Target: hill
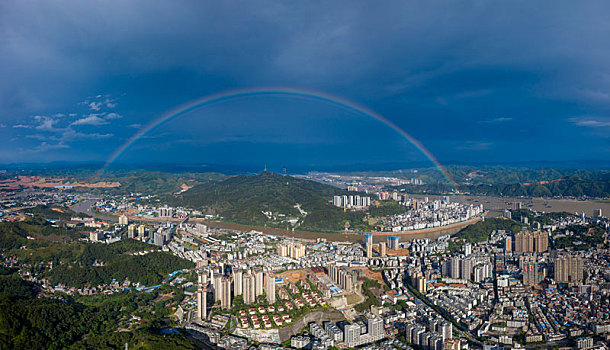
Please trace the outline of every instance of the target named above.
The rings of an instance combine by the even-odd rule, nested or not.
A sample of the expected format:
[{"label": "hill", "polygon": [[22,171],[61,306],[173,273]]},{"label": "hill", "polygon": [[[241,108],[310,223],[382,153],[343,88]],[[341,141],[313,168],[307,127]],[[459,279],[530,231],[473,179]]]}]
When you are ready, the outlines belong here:
[{"label": "hill", "polygon": [[89,217],[89,215],[82,213],[77,213],[69,208],[63,206],[55,205],[39,205],[34,207],[21,210],[24,213],[32,215],[34,217],[45,219],[58,220],[69,221],[73,217]]},{"label": "hill", "polygon": [[[4,222],[0,223],[0,248],[7,249],[19,248],[20,246],[37,247],[47,246],[55,241],[60,242],[73,241],[83,236],[83,231],[74,229],[69,230],[61,226],[40,218],[35,217],[19,222]],[[27,239],[28,236],[37,238],[34,240]]]},{"label": "hill", "polygon": [[[182,185],[193,186],[210,181],[216,181],[226,178],[226,176],[218,173],[179,173],[179,174],[155,171],[134,171],[125,173],[117,172],[106,173],[101,180],[110,182],[115,181],[121,183],[121,187],[97,190],[97,192],[118,194],[129,193],[167,194],[179,191]],[[96,192],[94,189],[89,192]]]},{"label": "hill", "polygon": [[[161,334],[158,327],[163,324],[162,317],[166,317],[169,312],[162,304],[156,305],[154,301],[159,295],[157,291],[150,293],[125,293],[104,297],[100,303],[84,303],[62,296],[50,298],[41,296],[38,285],[23,280],[16,276],[0,276],[0,349],[113,349],[122,348],[126,342],[130,348],[153,349],[195,349],[194,345],[183,333],[168,335]],[[116,332],[120,322],[130,318],[134,312],[147,319],[148,323],[144,323],[144,327],[125,332]],[[93,301],[93,297],[80,297],[85,302]],[[154,308],[155,314],[146,311]]]},{"label": "hill", "polygon": [[[458,184],[471,185],[485,184],[490,185],[518,184],[548,182],[556,181],[560,179],[575,178],[583,180],[593,180],[606,181],[610,180],[610,170],[595,169],[571,168],[535,167],[501,166],[498,165],[490,166],[481,165],[477,166],[455,165],[449,165],[444,168]],[[439,172],[437,168],[413,168],[389,171],[379,171],[357,172],[345,173],[351,175],[374,176],[387,176],[403,178],[407,179],[412,178],[417,178],[428,184],[449,184],[446,178]]]},{"label": "hill", "polygon": [[525,225],[517,221],[500,217],[496,218],[491,218],[480,221],[470,225],[462,229],[452,237],[452,239],[449,243],[449,250],[454,251],[458,250],[467,243],[474,243],[486,241],[490,238],[493,231],[503,230],[509,233],[516,233],[522,230]]},{"label": "hill", "polygon": [[491,235],[492,231],[503,230],[509,233],[516,233],[522,230],[522,226],[528,226],[513,220],[502,218],[491,218],[483,221],[480,221],[464,228],[452,237],[457,240],[464,240],[467,242],[474,243],[488,240]]},{"label": "hill", "polygon": [[[466,194],[490,196],[521,197],[519,196],[530,197],[560,198],[565,197],[588,198],[605,198],[610,197],[610,179],[584,179],[574,176],[549,182],[525,183],[487,184],[459,184],[459,191]],[[440,194],[452,193],[454,190],[453,186],[443,183],[432,183],[423,185],[407,185],[396,187],[389,187],[390,190],[404,190],[408,193],[417,193]]]},{"label": "hill", "polygon": [[[139,282],[149,286],[161,283],[168,273],[181,269],[192,268],[192,263],[166,252],[158,251],[158,247],[130,239],[125,239],[111,244],[100,244],[77,242],[66,244],[52,244],[47,247],[16,252],[22,261],[34,265],[38,264],[43,265],[50,261],[55,262],[55,267],[40,272],[54,285],[61,283],[74,287],[96,286],[109,283],[114,279],[121,281],[128,279],[133,282]],[[153,251],[144,255],[134,255],[132,252]],[[95,266],[95,262],[103,263],[103,266]]]},{"label": "hill", "polygon": [[[82,234],[78,231],[70,230],[59,227],[53,227],[50,223],[32,218],[22,222],[6,222],[0,223],[0,249],[4,250],[7,254],[19,257],[21,262],[36,266],[39,271],[54,284],[62,283],[73,287],[95,286],[109,283],[114,279],[122,281],[126,278],[133,282],[139,282],[149,286],[160,283],[168,273],[181,269],[194,267],[191,262],[177,257],[169,253],[160,251],[158,247],[130,239],[126,239],[110,244],[87,243],[74,240]],[[45,235],[70,238],[61,243],[57,243],[48,239],[44,239]],[[145,255],[135,255],[130,253],[144,251],[153,251]],[[53,262],[56,266],[50,269],[44,268],[49,262]],[[35,236],[41,239],[29,240],[26,236]],[[103,266],[95,266],[94,262],[103,262]]]},{"label": "hill", "polygon": [[172,196],[167,198],[168,202],[219,214],[227,220],[245,224],[267,225],[286,227],[290,218],[298,220],[296,225],[302,229],[323,230],[340,230],[344,228],[345,222],[349,221],[352,227],[363,224],[364,212],[345,212],[341,209],[331,205],[330,201],[333,195],[345,194],[344,190],[312,181],[279,175],[271,172],[264,172],[257,175],[238,175],[219,182],[211,182],[198,185],[179,195]]}]

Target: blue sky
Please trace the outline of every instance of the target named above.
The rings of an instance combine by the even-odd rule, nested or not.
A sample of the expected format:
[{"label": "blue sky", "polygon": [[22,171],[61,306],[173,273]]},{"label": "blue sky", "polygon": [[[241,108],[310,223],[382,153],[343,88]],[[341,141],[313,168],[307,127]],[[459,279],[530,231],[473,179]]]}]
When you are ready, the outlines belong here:
[{"label": "blue sky", "polygon": [[[287,2],[273,1],[6,1],[0,2],[0,138],[4,140],[0,153],[0,162],[103,161],[141,127],[179,104],[221,91],[268,86],[299,88],[334,94],[366,106],[385,116],[424,144],[442,162],[500,163],[522,161],[565,161],[577,159],[610,159],[610,7],[607,1],[574,2],[554,1],[396,2],[338,1]],[[258,97],[232,101],[191,112],[153,130],[120,157],[118,162],[186,162],[232,164],[280,164],[306,166],[403,162],[421,162],[426,158],[394,131],[373,120],[326,105],[292,98]]]}]

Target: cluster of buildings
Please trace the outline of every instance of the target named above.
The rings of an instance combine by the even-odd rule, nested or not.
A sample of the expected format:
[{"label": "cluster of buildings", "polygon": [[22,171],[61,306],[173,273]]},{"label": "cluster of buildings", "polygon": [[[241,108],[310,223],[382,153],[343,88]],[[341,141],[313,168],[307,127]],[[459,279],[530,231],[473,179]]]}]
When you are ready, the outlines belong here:
[{"label": "cluster of buildings", "polygon": [[[547,252],[549,245],[549,233],[546,231],[542,231],[532,232],[526,229],[514,235],[514,252],[519,253],[538,253]],[[506,247],[507,251],[512,250],[512,238],[507,237],[506,242]]]},{"label": "cluster of buildings", "polygon": [[482,205],[464,204],[450,201],[448,197],[438,200],[430,201],[427,197],[422,200],[418,200],[411,198],[407,199],[401,203],[407,207],[405,213],[393,215],[380,220],[376,225],[379,227],[380,231],[386,231],[400,232],[430,228],[440,227],[466,221],[482,216],[484,212]]},{"label": "cluster of buildings", "polygon": [[[345,345],[349,347],[354,347],[377,341],[384,338],[384,323],[382,318],[378,317],[372,317],[372,316],[367,319],[349,324],[341,324],[342,334],[343,339],[342,340]],[[332,334],[334,333],[330,331],[328,333]],[[332,329],[331,327],[327,327],[328,329]]]},{"label": "cluster of buildings", "polygon": [[434,350],[452,349],[460,345],[458,343],[453,341],[453,328],[451,323],[439,320],[429,320],[429,323],[419,324],[411,324],[405,327],[405,338],[408,343],[413,344],[425,349]]},{"label": "cluster of buildings", "polygon": [[173,235],[172,225],[158,225],[155,230],[154,227],[151,231],[149,226],[141,225],[131,224],[127,226],[127,234],[128,238],[135,239],[143,241],[149,241],[153,244],[157,246],[161,247],[165,245],[170,242]]},{"label": "cluster of buildings", "polygon": [[258,297],[264,295],[268,303],[272,304],[276,302],[276,280],[275,275],[271,272],[265,272],[260,268],[252,270],[242,270],[236,269],[232,271],[232,275],[225,274],[226,269],[222,266],[212,267],[203,267],[200,262],[198,269],[197,308],[195,319],[200,321],[207,319],[207,305],[208,293],[212,293],[214,302],[220,302],[221,309],[227,310],[232,308],[232,301],[240,295],[243,299],[243,303],[247,305],[256,303]]},{"label": "cluster of buildings", "polygon": [[343,195],[341,196],[337,195],[333,196],[332,203],[334,206],[339,207],[350,209],[361,209],[368,208],[371,204],[371,198],[367,196],[353,195]]},{"label": "cluster of buildings", "polygon": [[[403,178],[388,176],[368,176],[335,174],[322,172],[310,172],[304,175],[294,175],[294,177],[310,180],[342,188],[347,188],[348,191],[370,193],[368,194],[383,192],[385,187],[393,186],[414,185],[423,185],[424,183],[421,179],[413,177],[409,178]],[[412,176],[416,176],[414,172]]]},{"label": "cluster of buildings", "polygon": [[[143,208],[135,216],[151,215],[164,219],[155,224],[144,225],[132,222],[133,215],[119,217],[118,232],[125,232],[127,237],[158,245],[178,256],[198,263],[196,281],[167,281],[183,288],[187,297],[180,304],[181,318],[193,332],[209,335],[218,348],[247,348],[255,340],[260,348],[279,349],[286,347],[276,344],[289,340],[294,348],[327,349],[334,346],[377,349],[382,339],[404,339],[405,343],[427,350],[479,348],[496,349],[546,341],[551,346],[571,344],[581,348],[599,348],[600,340],[610,341],[610,263],[608,234],[603,242],[588,250],[556,249],[552,240],[574,226],[605,222],[599,211],[596,218],[559,217],[551,223],[513,233],[496,230],[483,242],[463,244],[456,249],[452,237],[400,241],[401,237],[392,235],[377,243],[373,243],[374,234],[366,234],[363,243],[293,240],[254,231],[245,232],[211,228],[187,215],[179,224],[180,208],[163,207]],[[434,200],[409,198],[403,194],[385,192],[379,198],[401,201],[410,210],[383,223],[388,231],[430,227],[482,215],[483,207],[453,203],[447,198]],[[281,327],[297,325],[292,320],[295,310],[326,309],[344,314],[346,321],[309,321],[309,332],[288,338],[260,341],[270,334],[279,337]],[[381,305],[362,312],[355,312],[353,301],[362,291],[359,283],[374,277],[386,284],[370,293]],[[101,230],[90,233],[89,240],[100,241],[115,237],[116,233],[103,234],[106,227],[96,220],[83,220],[78,224]],[[364,197],[341,195],[341,205],[361,206]],[[136,287],[125,281],[106,286],[98,291],[118,291]],[[127,212],[134,208],[123,208],[120,201],[104,200],[106,207]],[[241,330],[240,337],[223,334],[225,325]],[[301,275],[297,281],[285,282],[282,276]],[[58,291],[71,291],[69,286],[53,286]],[[361,190],[358,183],[352,183],[350,190]]]},{"label": "cluster of buildings", "polygon": [[305,256],[305,245],[301,243],[292,241],[286,242],[281,242],[277,244],[276,249],[277,254],[282,257],[289,257],[293,259],[299,259]]},{"label": "cluster of buildings", "polygon": [[356,287],[357,275],[353,273],[350,269],[343,267],[339,267],[332,264],[328,266],[328,275],[331,280],[340,288],[345,291],[350,292],[354,291]]}]

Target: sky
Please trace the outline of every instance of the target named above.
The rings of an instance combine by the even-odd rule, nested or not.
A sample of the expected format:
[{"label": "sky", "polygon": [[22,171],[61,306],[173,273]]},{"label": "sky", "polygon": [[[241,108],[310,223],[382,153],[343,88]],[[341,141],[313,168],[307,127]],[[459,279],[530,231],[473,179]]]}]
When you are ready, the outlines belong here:
[{"label": "sky", "polygon": [[[610,159],[610,3],[603,1],[572,2],[562,1],[450,1],[387,1],[382,3],[366,1],[35,1],[5,0],[0,2],[0,140],[0,163],[105,162],[130,137],[167,112],[190,101],[221,92],[268,87],[305,90],[337,96],[375,111],[415,138],[442,163],[560,162]],[[116,163],[161,163],[262,164],[306,167],[427,162],[427,157],[391,127],[362,114],[312,100],[285,96],[261,96],[236,99],[197,109],[161,124],[134,142],[116,159]]]}]

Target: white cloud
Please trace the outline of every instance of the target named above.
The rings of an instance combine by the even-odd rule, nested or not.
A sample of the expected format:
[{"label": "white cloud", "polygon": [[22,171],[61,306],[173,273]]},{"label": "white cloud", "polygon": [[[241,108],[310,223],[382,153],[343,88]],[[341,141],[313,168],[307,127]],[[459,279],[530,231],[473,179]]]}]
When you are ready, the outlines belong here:
[{"label": "white cloud", "polygon": [[26,138],[38,140],[43,141],[53,141],[59,143],[64,144],[68,142],[79,140],[84,140],[103,139],[108,138],[114,135],[110,133],[105,134],[95,133],[86,133],[78,132],[68,127],[63,133],[58,136],[56,135],[47,135],[39,134],[25,135]]},{"label": "white cloud", "polygon": [[26,138],[40,140],[48,140],[52,138],[41,134],[33,134],[31,135],[25,135]]},{"label": "white cloud", "polygon": [[61,142],[54,144],[49,143],[45,142],[43,142],[31,151],[36,152],[43,152],[51,150],[63,149],[70,148],[69,146]]},{"label": "white cloud", "polygon": [[114,135],[110,133],[106,134],[94,133],[83,133],[72,130],[73,129],[68,129],[61,137],[59,140],[62,142],[66,141],[70,141],[86,139],[88,140],[93,139],[101,139],[108,138],[113,136]]},{"label": "white cloud", "polygon": [[499,117],[497,118],[484,120],[477,122],[480,124],[490,124],[506,122],[510,121],[514,118],[504,117]]},{"label": "white cloud", "polygon": [[[582,117],[578,118],[570,118],[569,121],[575,125],[583,127],[599,128],[604,127],[610,127],[610,122],[609,118]],[[603,119],[604,120],[599,120],[599,119]]]},{"label": "white cloud", "polygon": [[123,116],[117,113],[108,113],[105,117],[105,119],[110,120],[115,119],[119,119],[123,118]]},{"label": "white cloud", "polygon": [[465,150],[485,150],[489,149],[492,144],[492,143],[488,142],[472,141],[465,141],[465,142],[457,146],[456,149]]},{"label": "white cloud", "polygon": [[12,126],[14,127],[12,128],[22,128],[27,129],[31,128],[31,126],[22,124],[17,124]]},{"label": "white cloud", "polygon": [[84,118],[79,119],[73,122],[71,125],[90,125],[97,126],[107,124],[109,123],[104,119],[97,116],[99,115],[94,114],[90,114],[90,115]]},{"label": "white cloud", "polygon": [[90,109],[95,111],[99,111],[101,108],[102,103],[100,102],[90,102],[88,106],[89,106]]},{"label": "white cloud", "polygon": [[114,99],[105,98],[104,103],[108,108],[114,108],[117,106],[117,102],[116,104]]},{"label": "white cloud", "polygon": [[60,128],[56,128],[55,125],[57,124],[58,120],[52,118],[47,116],[42,116],[36,115],[38,116],[34,116],[34,119],[40,123],[39,125],[34,128],[37,130],[43,131],[54,132],[62,131],[65,129]]},{"label": "white cloud", "polygon": [[140,129],[142,126],[142,124],[136,123],[134,124],[128,125],[129,128]]},{"label": "white cloud", "polygon": [[0,122],[0,128],[4,128],[7,126],[5,124],[1,124]]}]

